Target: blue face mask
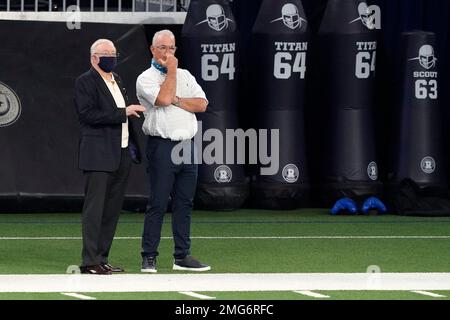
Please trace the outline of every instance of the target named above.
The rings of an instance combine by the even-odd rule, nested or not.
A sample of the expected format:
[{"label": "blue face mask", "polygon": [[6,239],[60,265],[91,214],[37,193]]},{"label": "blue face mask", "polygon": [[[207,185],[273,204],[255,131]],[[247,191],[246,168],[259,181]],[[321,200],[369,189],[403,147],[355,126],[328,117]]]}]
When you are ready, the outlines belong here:
[{"label": "blue face mask", "polygon": [[109,73],[113,71],[117,64],[117,57],[99,57],[100,61],[99,61],[98,65],[100,69],[107,73]]}]

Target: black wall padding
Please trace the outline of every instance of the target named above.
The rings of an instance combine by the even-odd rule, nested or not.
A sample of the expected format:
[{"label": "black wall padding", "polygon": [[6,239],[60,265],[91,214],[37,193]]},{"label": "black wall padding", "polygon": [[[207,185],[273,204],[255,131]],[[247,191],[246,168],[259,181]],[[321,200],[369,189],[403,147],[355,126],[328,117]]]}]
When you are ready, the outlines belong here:
[{"label": "black wall padding", "polygon": [[[109,24],[81,23],[81,29],[69,30],[65,23],[44,22],[0,21],[0,82],[14,90],[19,98],[21,106],[21,115],[14,124],[0,127],[0,212],[21,211],[80,211],[84,192],[84,177],[78,169],[78,121],[73,100],[75,79],[90,68],[90,47],[94,41],[100,38],[107,38],[113,41],[121,55],[117,71],[123,78],[130,100],[136,103],[135,84],[137,76],[149,66],[150,57],[144,30],[141,26]],[[146,180],[145,165],[133,166],[126,195],[127,208],[134,209],[144,206],[148,194]],[[140,145],[144,146],[144,136],[140,135]]]},{"label": "black wall padding", "polygon": [[309,39],[309,29],[301,0],[291,1],[265,0],[262,4],[259,14],[253,29],[252,58],[253,69],[251,74],[254,82],[253,113],[256,118],[256,128],[268,130],[279,129],[279,154],[271,156],[279,156],[279,169],[276,175],[262,175],[260,169],[268,165],[259,165],[251,184],[251,198],[253,206],[269,209],[294,209],[299,207],[307,201],[309,190],[309,178],[307,169],[304,122],[305,87],[307,75],[307,58]]},{"label": "black wall padding", "polygon": [[322,200],[328,206],[338,199],[344,197],[360,197],[379,194],[383,188],[379,180],[377,160],[375,147],[374,122],[374,102],[376,51],[376,33],[373,25],[362,16],[367,12],[363,2],[356,0],[329,0],[318,32],[318,55],[319,89],[316,97],[319,102],[320,122],[315,124],[325,129],[320,133],[324,137],[320,143],[321,155],[321,180],[320,185]]},{"label": "black wall padding", "polygon": [[[207,112],[202,114],[197,114],[197,119],[202,122],[203,133],[209,129],[218,129],[225,138],[225,129],[236,129],[238,126],[236,109],[237,105],[238,66],[239,50],[237,27],[228,0],[192,0],[190,5],[182,32],[183,53],[182,57],[184,66],[194,75],[206,94],[209,101]],[[197,208],[214,209],[232,209],[239,208],[244,202],[248,196],[248,183],[245,176],[243,164],[237,164],[236,159],[233,164],[201,164],[199,168],[198,185],[195,203]],[[228,151],[224,145],[223,149],[224,159]],[[203,149],[210,143],[204,142]]]}]

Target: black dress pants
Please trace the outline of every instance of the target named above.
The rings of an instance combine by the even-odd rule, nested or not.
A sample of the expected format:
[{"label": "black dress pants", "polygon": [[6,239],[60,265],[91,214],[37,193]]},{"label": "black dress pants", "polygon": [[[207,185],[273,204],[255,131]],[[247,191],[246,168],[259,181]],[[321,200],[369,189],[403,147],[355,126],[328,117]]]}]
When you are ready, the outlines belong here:
[{"label": "black dress pants", "polygon": [[123,204],[124,196],[131,165],[131,160],[130,153],[128,148],[122,148],[120,165],[117,171],[111,172],[85,171],[86,180],[85,189],[85,198],[82,216],[82,234],[83,238],[82,259],[82,266],[86,266],[97,265],[101,263],[108,263],[108,257]]},{"label": "black dress pants", "polygon": [[181,259],[190,254],[190,244],[191,246],[190,234],[191,216],[197,180],[197,164],[194,163],[194,144],[192,140],[183,142],[189,151],[189,156],[190,160],[179,164],[174,163],[171,158],[172,150],[179,142],[152,136],[149,136],[146,150],[148,162],[148,174],[150,186],[150,193],[144,221],[144,228],[142,240],[142,256],[156,257],[158,254],[158,248],[160,241],[164,215],[167,209],[169,198],[172,195],[172,232],[175,245],[173,256],[177,259]]}]

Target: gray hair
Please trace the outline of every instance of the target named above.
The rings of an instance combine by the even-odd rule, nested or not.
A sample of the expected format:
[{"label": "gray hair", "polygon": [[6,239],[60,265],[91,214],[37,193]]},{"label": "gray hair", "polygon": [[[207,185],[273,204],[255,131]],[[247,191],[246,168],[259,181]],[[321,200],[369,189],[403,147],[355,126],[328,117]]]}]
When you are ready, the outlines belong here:
[{"label": "gray hair", "polygon": [[175,41],[175,37],[173,33],[169,30],[165,29],[166,30],[161,30],[155,33],[152,40],[152,45],[155,45],[156,42],[158,37],[163,36],[168,36],[174,39]]},{"label": "gray hair", "polygon": [[113,45],[114,47],[114,43],[110,40],[106,39],[97,39],[92,45],[90,49],[90,52],[91,56],[93,55],[95,51],[98,46],[104,43],[109,43]]}]

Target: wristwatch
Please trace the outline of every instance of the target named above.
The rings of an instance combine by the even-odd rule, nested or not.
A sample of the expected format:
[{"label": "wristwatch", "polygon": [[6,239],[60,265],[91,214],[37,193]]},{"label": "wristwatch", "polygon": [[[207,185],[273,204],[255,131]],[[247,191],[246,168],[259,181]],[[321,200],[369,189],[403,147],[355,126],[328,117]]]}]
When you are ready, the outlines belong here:
[{"label": "wristwatch", "polygon": [[175,96],[176,100],[173,104],[174,106],[179,107],[180,107],[180,105],[181,99],[177,96]]}]

